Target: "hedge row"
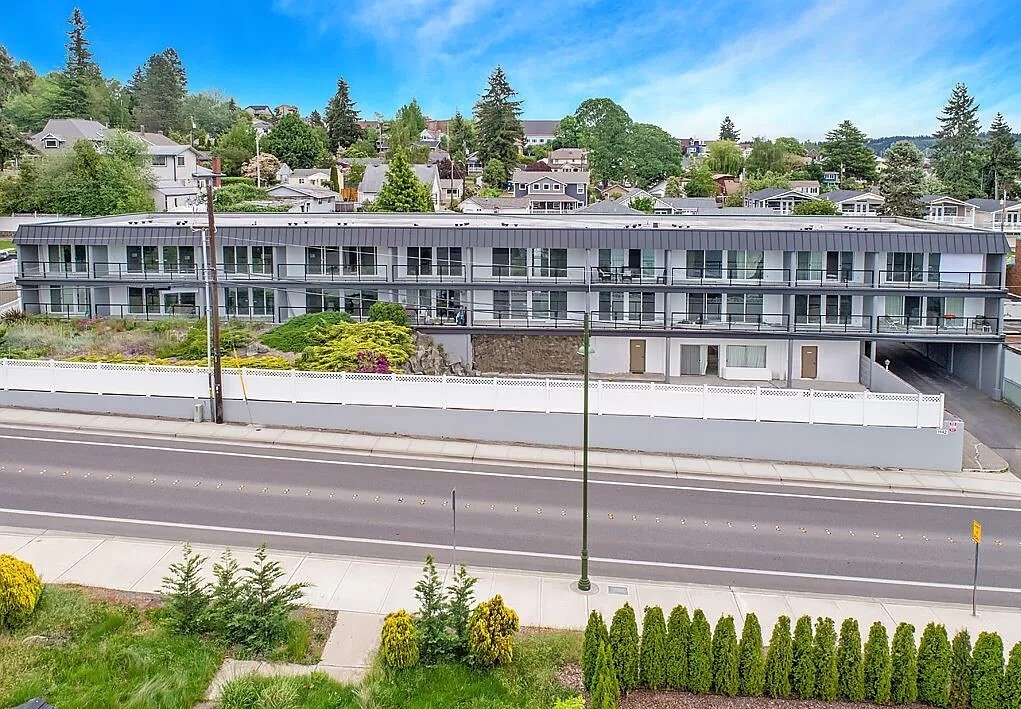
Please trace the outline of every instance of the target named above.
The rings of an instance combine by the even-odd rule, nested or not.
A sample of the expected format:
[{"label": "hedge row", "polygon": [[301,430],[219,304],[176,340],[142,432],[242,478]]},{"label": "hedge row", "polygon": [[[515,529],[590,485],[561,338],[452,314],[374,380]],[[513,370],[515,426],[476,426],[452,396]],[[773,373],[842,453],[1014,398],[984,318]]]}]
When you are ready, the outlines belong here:
[{"label": "hedge row", "polygon": [[916,646],[914,625],[902,623],[895,628],[892,643],[883,623],[873,622],[863,647],[861,630],[855,619],[845,619],[838,630],[831,618],[800,617],[791,631],[791,618],[782,615],[774,626],[768,646],[764,647],[760,624],[755,614],[747,614],[739,641],[732,616],[720,617],[713,630],[701,609],[690,615],[684,606],[674,607],[666,621],[661,607],[646,607],[640,639],[634,609],[626,603],[613,617],[609,630],[598,610],[590,614],[584,637],[582,660],[583,685],[592,695],[592,706],[616,708],[619,697],[640,686],[652,689],[670,688],[700,694],[758,696],[903,704],[919,702],[949,709],[1021,709],[1021,643],[1015,644],[1005,667],[1003,643],[998,634],[981,632],[972,651],[969,633],[963,629],[951,641],[944,626],[930,622]]}]

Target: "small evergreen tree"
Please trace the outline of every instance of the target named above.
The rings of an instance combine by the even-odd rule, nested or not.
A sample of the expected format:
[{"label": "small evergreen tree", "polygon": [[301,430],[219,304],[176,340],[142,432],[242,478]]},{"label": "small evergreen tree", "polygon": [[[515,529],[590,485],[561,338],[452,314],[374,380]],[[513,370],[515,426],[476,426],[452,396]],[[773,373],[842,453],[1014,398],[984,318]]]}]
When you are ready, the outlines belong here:
[{"label": "small evergreen tree", "polygon": [[839,680],[839,692],[841,697],[853,702],[860,702],[865,698],[864,681],[864,672],[861,639],[858,623],[855,619],[849,618],[842,623],[837,653]]},{"label": "small evergreen tree", "polygon": [[790,618],[786,616],[780,616],[774,625],[766,657],[765,684],[764,689],[767,696],[780,699],[789,697],[791,690],[790,680],[792,671],[792,644]]},{"label": "small evergreen tree", "polygon": [[202,580],[202,571],[207,559],[193,550],[189,543],[183,545],[183,560],[169,566],[169,575],[163,579],[163,596],[166,603],[166,618],[172,629],[177,633],[188,634],[202,632],[207,624],[210,599],[210,584]]},{"label": "small evergreen tree", "polygon": [[713,674],[712,688],[715,692],[728,696],[736,696],[739,686],[739,658],[738,645],[734,621],[731,616],[720,617],[717,623],[712,640]]},{"label": "small evergreen tree", "polygon": [[982,632],[977,639],[973,651],[971,682],[971,709],[1001,709],[1003,698],[1003,683],[1004,667],[1003,644],[998,633]]},{"label": "small evergreen tree", "polygon": [[688,642],[690,626],[690,620],[686,607],[677,604],[672,610],[668,620],[667,635],[667,683],[669,687],[681,690],[687,688],[688,666]]},{"label": "small evergreen tree", "polygon": [[463,658],[467,656],[468,650],[468,627],[475,599],[474,588],[478,579],[469,575],[464,564],[461,564],[455,573],[452,584],[447,591],[448,603],[447,617],[449,626],[453,632],[455,649],[458,655]]},{"label": "small evergreen tree", "polygon": [[951,659],[949,685],[949,698],[948,702],[950,709],[968,709],[971,703],[970,696],[972,657],[972,647],[968,630],[962,629],[953,638],[951,650]]},{"label": "small evergreen tree", "polygon": [[403,669],[415,666],[419,658],[418,639],[413,617],[402,609],[386,616],[382,630],[379,649],[379,657],[383,665],[390,668]]},{"label": "small evergreen tree", "polygon": [[748,613],[745,618],[739,648],[740,663],[739,668],[739,686],[740,694],[746,696],[760,696],[763,692],[765,677],[765,662],[761,629],[757,616],[753,613]]},{"label": "small evergreen tree", "polygon": [[244,619],[249,611],[244,607],[243,590],[240,566],[230,549],[225,549],[219,561],[213,565],[214,582],[211,597],[209,613],[211,630],[229,645],[238,644],[244,639]]},{"label": "small evergreen tree", "polygon": [[468,627],[468,662],[477,667],[493,667],[497,665],[509,663],[513,657],[513,635],[519,630],[520,621],[516,612],[505,605],[501,596],[497,594],[490,600],[481,603],[473,610]]},{"label": "small evergreen tree", "polygon": [[256,651],[267,651],[283,641],[287,634],[288,621],[292,613],[298,609],[307,583],[281,584],[286,574],[279,561],[269,561],[266,544],[262,544],[257,550],[252,565],[242,569],[245,575],[242,584],[242,602],[245,606],[250,623],[244,643],[247,648]]},{"label": "small evergreen tree", "polygon": [[338,193],[341,191],[339,177],[339,173],[336,165],[332,165],[330,169],[330,186],[333,191]]},{"label": "small evergreen tree", "polygon": [[816,679],[815,684],[816,696],[825,701],[834,701],[838,695],[839,681],[839,675],[836,648],[836,635],[834,621],[830,618],[819,618],[816,625],[814,643],[814,662],[816,669]]},{"label": "small evergreen tree", "polygon": [[1015,644],[1011,650],[1006,668],[1003,686],[1003,701],[1004,709],[1021,709],[1021,642]]},{"label": "small evergreen tree", "polygon": [[864,670],[865,698],[879,704],[887,703],[890,698],[892,668],[889,642],[886,628],[882,623],[877,621],[872,624],[869,635],[864,648]]},{"label": "small evergreen tree", "polygon": [[703,612],[699,609],[694,612],[689,631],[688,654],[688,670],[687,687],[689,691],[698,694],[703,694],[709,692],[712,686],[712,643],[710,626]]},{"label": "small evergreen tree", "polygon": [[657,690],[666,686],[666,630],[663,612],[659,606],[646,607],[643,622],[640,651],[640,682],[650,690]]},{"label": "small evergreen tree", "polygon": [[582,657],[582,677],[584,689],[592,693],[598,667],[598,658],[601,646],[609,644],[609,635],[602,614],[594,610],[590,613],[583,640]]},{"label": "small evergreen tree", "polygon": [[947,707],[949,700],[949,691],[951,656],[950,644],[945,626],[929,623],[922,633],[918,651],[918,700],[939,707]]},{"label": "small evergreen tree", "polygon": [[886,165],[880,179],[880,188],[885,201],[880,210],[885,214],[916,218],[920,218],[924,215],[921,200],[923,195],[922,188],[924,176],[924,156],[914,144],[908,141],[897,141],[885,153]]},{"label": "small evergreen tree", "polygon": [[593,687],[591,691],[591,698],[590,709],[617,709],[621,693],[613,665],[611,648],[606,642],[599,645],[597,656],[597,661]]},{"label": "small evergreen tree", "polygon": [[327,128],[328,146],[331,153],[335,153],[339,147],[348,147],[364,136],[364,131],[358,122],[359,116],[354,103],[350,98],[349,86],[342,76],[337,80],[337,88],[336,92],[327,105],[325,119]]},{"label": "small evergreen tree", "polygon": [[736,127],[729,115],[726,116],[721,124],[719,134],[719,140],[725,140],[737,142],[740,135],[740,131]]},{"label": "small evergreen tree", "polygon": [[611,651],[613,663],[621,693],[626,694],[638,686],[640,676],[639,667],[639,642],[636,618],[633,608],[626,602],[615,614],[612,620],[609,633]]},{"label": "small evergreen tree", "polygon": [[914,637],[914,626],[908,623],[900,623],[897,627],[894,634],[891,653],[892,670],[891,681],[891,700],[897,704],[905,704],[913,702],[917,699],[917,682],[918,676],[917,653]]},{"label": "small evergreen tree", "polygon": [[406,152],[396,147],[392,152],[385,179],[375,200],[371,204],[371,210],[379,212],[431,212],[435,210],[429,187],[419,180],[410,164]]},{"label": "small evergreen tree", "polygon": [[815,697],[815,685],[816,673],[814,659],[813,639],[811,618],[807,616],[801,616],[796,623],[793,642],[791,683],[793,693],[796,697],[807,699]]},{"label": "small evergreen tree", "polygon": [[448,624],[448,605],[447,594],[435,565],[435,558],[428,554],[423,570],[423,577],[415,586],[415,597],[419,603],[419,609],[416,619],[416,623],[420,641],[420,658],[423,663],[435,664],[450,652],[450,639],[446,631]]}]

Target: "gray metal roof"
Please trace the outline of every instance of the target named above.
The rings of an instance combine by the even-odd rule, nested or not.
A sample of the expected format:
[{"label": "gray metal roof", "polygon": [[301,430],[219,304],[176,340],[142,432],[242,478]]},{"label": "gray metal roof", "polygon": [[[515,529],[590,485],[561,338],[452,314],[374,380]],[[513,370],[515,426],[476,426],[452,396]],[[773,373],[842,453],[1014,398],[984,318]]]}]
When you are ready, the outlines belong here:
[{"label": "gray metal roof", "polygon": [[658,199],[676,209],[694,209],[715,211],[720,208],[715,199],[710,197],[705,198],[697,197],[664,197]]},{"label": "gray metal roof", "polygon": [[642,212],[615,200],[602,200],[574,210],[574,214],[620,214],[641,215]]},{"label": "gray metal roof", "polygon": [[586,171],[574,171],[546,170],[527,171],[520,169],[516,169],[513,173],[511,181],[516,184],[529,184],[546,178],[565,184],[588,184],[590,173]]},{"label": "gray metal roof", "polygon": [[[370,164],[366,166],[364,175],[358,187],[360,193],[367,194],[373,194],[378,193],[388,174],[389,164],[374,165]],[[435,165],[427,165],[415,164],[411,166],[418,180],[431,188],[435,180],[438,180],[438,171]]]},{"label": "gray metal roof", "polygon": [[835,203],[839,203],[850,200],[862,197],[869,197],[882,201],[883,199],[880,195],[866,191],[854,190],[846,190],[839,189],[820,194],[821,198]]},{"label": "gray metal roof", "polygon": [[[979,198],[973,198],[966,201],[969,204],[975,206],[978,211],[989,212],[995,212],[1004,209],[1002,200]],[[1005,205],[1008,209],[1021,203],[1021,202],[1008,200]]]},{"label": "gray metal roof", "polygon": [[553,135],[559,125],[560,120],[520,120],[524,135]]}]

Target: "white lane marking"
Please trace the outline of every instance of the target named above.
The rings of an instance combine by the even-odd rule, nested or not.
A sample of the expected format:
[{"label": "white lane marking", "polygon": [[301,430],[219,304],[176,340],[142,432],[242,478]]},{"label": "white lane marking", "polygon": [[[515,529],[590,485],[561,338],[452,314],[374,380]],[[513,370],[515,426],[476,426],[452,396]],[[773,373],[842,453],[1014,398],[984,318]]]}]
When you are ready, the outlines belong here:
[{"label": "white lane marking", "polygon": [[[230,457],[354,467],[361,467],[474,476],[557,482],[581,483],[581,479],[562,476],[525,475],[485,471],[393,464],[310,458],[295,456],[271,455],[230,451],[220,451],[162,446],[8,435],[0,435],[0,439],[101,447],[106,447]],[[892,505],[1009,512],[1021,513],[1021,507],[984,506],[971,504],[927,502],[921,501],[850,497],[801,493],[748,490],[612,480],[590,480],[589,484],[622,487],[629,487],[753,496]]]},{"label": "white lane marking", "polygon": [[[95,522],[171,528],[277,537],[422,549],[447,549],[449,545],[393,540],[384,540],[313,533],[289,532],[274,530],[252,529],[234,527],[76,514],[0,508],[0,514],[34,517],[54,518]],[[680,563],[597,557],[590,557],[590,561],[609,564],[729,573],[757,576],[768,576],[900,586],[912,586],[938,589],[971,590],[971,585],[836,575],[786,571],[777,571]],[[513,557],[527,557],[560,560],[577,560],[577,555],[474,547],[459,547],[461,551]],[[978,586],[981,591],[1021,594],[1021,588],[1011,588],[988,586]]]}]

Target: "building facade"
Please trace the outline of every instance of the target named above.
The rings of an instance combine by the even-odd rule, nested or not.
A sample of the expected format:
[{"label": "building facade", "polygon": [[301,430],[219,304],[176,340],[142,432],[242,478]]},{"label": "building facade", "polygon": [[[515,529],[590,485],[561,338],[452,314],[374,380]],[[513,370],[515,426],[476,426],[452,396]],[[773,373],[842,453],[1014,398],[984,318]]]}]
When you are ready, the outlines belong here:
[{"label": "building facade", "polygon": [[[958,373],[997,396],[1002,362],[1005,238],[994,232],[892,218],[586,215],[569,216],[430,214],[289,215],[285,214],[223,214],[218,216],[218,273],[222,315],[279,322],[309,312],[341,309],[360,319],[377,299],[402,303],[417,327],[442,337],[449,350],[470,354],[479,335],[509,334],[536,344],[579,334],[586,313],[590,314],[594,340],[593,371],[683,377],[713,376],[733,380],[818,380],[858,382],[861,357],[873,354],[877,340],[917,342],[934,356],[955,359]],[[201,221],[166,215],[126,215],[20,226],[15,238],[19,254],[18,282],[26,311],[79,317],[131,317],[198,316],[205,311]]]}]

